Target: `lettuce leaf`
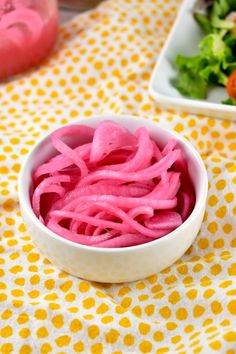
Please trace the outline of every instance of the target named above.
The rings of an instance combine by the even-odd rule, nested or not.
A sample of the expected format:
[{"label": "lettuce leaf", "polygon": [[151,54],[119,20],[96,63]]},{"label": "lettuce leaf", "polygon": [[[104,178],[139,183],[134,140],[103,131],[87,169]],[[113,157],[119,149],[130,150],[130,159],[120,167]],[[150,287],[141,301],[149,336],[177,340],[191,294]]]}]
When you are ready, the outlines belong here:
[{"label": "lettuce leaf", "polygon": [[234,23],[232,21],[226,20],[224,19],[231,10],[230,4],[229,4],[228,0],[215,0],[212,7],[210,20],[212,25],[217,28],[224,29],[231,29],[234,27]]},{"label": "lettuce leaf", "polygon": [[195,13],[194,16],[195,19],[199,25],[205,33],[211,33],[212,31],[212,26],[210,21],[207,16],[203,15],[204,14]]},{"label": "lettuce leaf", "polygon": [[232,54],[230,49],[224,42],[219,34],[209,34],[203,38],[199,45],[199,51],[200,49],[202,55],[207,58],[215,58],[219,60],[219,61],[224,59]]},{"label": "lettuce leaf", "polygon": [[222,101],[223,104],[236,106],[236,100],[231,97],[227,98],[226,100]]},{"label": "lettuce leaf", "polygon": [[180,71],[176,81],[176,87],[179,91],[183,95],[198,99],[205,99],[207,95],[207,90],[208,86],[206,81],[200,77],[197,77],[195,73],[188,69],[180,70]]}]

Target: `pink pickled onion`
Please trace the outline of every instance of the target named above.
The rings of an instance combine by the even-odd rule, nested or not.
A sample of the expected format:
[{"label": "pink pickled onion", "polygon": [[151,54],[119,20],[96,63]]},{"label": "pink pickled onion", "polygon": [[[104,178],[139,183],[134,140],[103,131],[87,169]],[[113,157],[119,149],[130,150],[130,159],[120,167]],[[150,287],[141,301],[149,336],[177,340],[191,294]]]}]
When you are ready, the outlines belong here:
[{"label": "pink pickled onion", "polygon": [[[73,160],[71,158],[62,154],[56,156],[50,160],[50,162],[45,163],[39,166],[35,172],[34,175],[34,179],[38,178],[42,175],[51,173],[59,171],[73,164]],[[81,146],[80,146],[74,150],[74,151],[80,159],[85,160],[90,157],[89,156],[91,148],[91,144],[85,144]]]},{"label": "pink pickled onion", "polygon": [[125,247],[137,245],[145,243],[150,242],[150,238],[147,237],[143,235],[135,234],[124,234],[113,238],[102,241],[100,243],[96,244],[96,247],[115,248],[121,247]]},{"label": "pink pickled onion", "polygon": [[120,180],[125,182],[136,181],[144,181],[152,179],[161,175],[165,171],[170,168],[177,159],[179,155],[179,151],[177,150],[172,151],[174,152],[170,152],[158,162],[151,166],[138,172],[121,172],[106,170],[101,170],[93,172],[83,179],[81,179],[80,186],[84,186],[95,182],[96,181],[106,178],[107,179],[115,179]]},{"label": "pink pickled onion", "polygon": [[59,175],[61,176],[49,177],[47,178],[40,183],[34,191],[32,199],[32,204],[34,211],[38,217],[40,214],[40,198],[42,194],[46,193],[50,193],[50,187],[52,188],[53,186],[53,189],[51,189],[51,192],[57,192],[62,198],[63,193],[62,192],[63,188],[61,187],[60,183],[65,182],[69,182],[71,181],[71,177],[66,175]]},{"label": "pink pickled onion", "polygon": [[133,150],[137,144],[136,137],[134,136],[125,129],[117,124],[110,121],[105,121],[100,123],[98,127],[95,131],[92,146],[90,158],[90,162],[97,162],[102,159],[113,151],[120,149],[124,149]]},{"label": "pink pickled onion", "polygon": [[79,167],[81,171],[81,177],[82,177],[88,174],[88,169],[86,164],[84,160],[79,157],[78,156],[74,150],[61,140],[62,137],[66,136],[68,132],[70,132],[70,136],[74,135],[78,135],[79,137],[79,134],[86,135],[89,137],[93,135],[94,130],[93,129],[86,126],[74,126],[72,133],[70,127],[64,127],[57,130],[51,135],[52,142],[54,146],[56,149],[67,157],[72,159],[75,164],[75,165]]},{"label": "pink pickled onion", "polygon": [[[23,32],[25,30],[30,35],[29,39],[35,42],[39,39],[43,28],[43,22],[39,14],[35,11],[31,9],[27,8],[20,8],[13,11],[11,11],[3,15],[0,22],[0,31],[3,30],[10,30],[13,28],[18,29],[19,32]],[[14,40],[13,36],[12,34],[12,39]]]},{"label": "pink pickled onion", "polygon": [[52,143],[58,152],[56,156],[37,167],[33,174],[34,188],[32,196],[32,206],[35,213],[42,223],[57,234],[71,241],[94,247],[127,247],[145,243],[167,235],[181,225],[192,212],[195,202],[195,195],[191,180],[189,176],[187,163],[175,140],[170,140],[161,151],[144,127],[137,129],[134,135],[112,121],[102,121],[95,130],[86,126],[69,126],[58,129],[51,136]]},{"label": "pink pickled onion", "polygon": [[13,9],[23,8],[31,6],[33,0],[10,0],[12,1],[4,0],[0,0],[0,8],[4,10],[9,11]]},{"label": "pink pickled onion", "polygon": [[138,129],[137,128],[138,148],[136,152],[136,153],[132,159],[122,164],[112,165],[105,167],[110,170],[110,169],[114,171],[117,170],[129,172],[130,171],[134,172],[138,170],[146,168],[149,165],[153,155],[153,145],[151,141],[148,133],[146,129],[142,127]]},{"label": "pink pickled onion", "polygon": [[155,230],[156,229],[174,229],[181,225],[182,221],[181,217],[177,212],[168,210],[166,211],[161,211],[156,214],[152,217],[144,222],[145,226]]},{"label": "pink pickled onion", "polygon": [[12,27],[8,29],[0,29],[1,35],[1,37],[10,41],[16,45],[16,46],[20,48],[21,47],[25,44],[25,34],[17,28],[13,27]]}]

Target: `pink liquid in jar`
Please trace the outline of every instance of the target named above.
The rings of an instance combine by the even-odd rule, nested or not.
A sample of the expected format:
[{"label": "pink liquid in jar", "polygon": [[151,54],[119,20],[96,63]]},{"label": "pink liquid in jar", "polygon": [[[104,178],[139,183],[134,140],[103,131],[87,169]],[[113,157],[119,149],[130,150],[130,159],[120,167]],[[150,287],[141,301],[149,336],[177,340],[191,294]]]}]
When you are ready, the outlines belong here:
[{"label": "pink liquid in jar", "polygon": [[0,0],[0,80],[22,72],[37,64],[49,54],[55,42],[58,31],[58,9],[56,0]]}]

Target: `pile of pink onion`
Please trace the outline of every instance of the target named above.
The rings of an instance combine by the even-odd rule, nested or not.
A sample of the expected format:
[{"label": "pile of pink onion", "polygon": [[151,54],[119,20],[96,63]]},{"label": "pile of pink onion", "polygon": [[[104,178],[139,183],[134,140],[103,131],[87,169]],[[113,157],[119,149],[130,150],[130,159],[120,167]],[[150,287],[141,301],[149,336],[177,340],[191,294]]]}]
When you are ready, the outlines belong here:
[{"label": "pile of pink onion", "polygon": [[[58,154],[37,168],[34,172],[33,177],[34,187],[32,197],[32,206],[35,214],[49,229],[64,238],[84,245],[113,248],[139,245],[162,237],[174,230],[184,222],[192,212],[195,202],[194,190],[189,176],[187,163],[181,150],[174,139],[169,141],[161,150],[157,142],[152,139],[145,127],[139,127],[133,135],[121,126],[111,121],[102,121],[96,129],[82,125],[78,125],[62,127],[51,134],[51,141]],[[68,138],[74,143],[78,140],[77,145],[72,147],[67,144]],[[80,144],[80,140],[87,143]]]}]

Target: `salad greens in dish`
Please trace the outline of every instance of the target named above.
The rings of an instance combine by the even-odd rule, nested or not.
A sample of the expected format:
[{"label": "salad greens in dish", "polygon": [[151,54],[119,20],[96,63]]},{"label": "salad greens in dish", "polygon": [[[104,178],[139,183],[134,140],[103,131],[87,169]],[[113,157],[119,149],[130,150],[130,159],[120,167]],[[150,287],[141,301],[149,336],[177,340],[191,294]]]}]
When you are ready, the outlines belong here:
[{"label": "salad greens in dish", "polygon": [[178,76],[176,80],[175,85],[181,94],[197,99],[205,99],[209,88],[214,85],[225,86],[229,97],[229,98],[221,103],[236,105],[236,0],[197,0],[193,10],[193,16],[205,34],[198,47],[199,51],[198,55],[191,57],[181,55],[177,55],[175,63],[178,69]]}]

